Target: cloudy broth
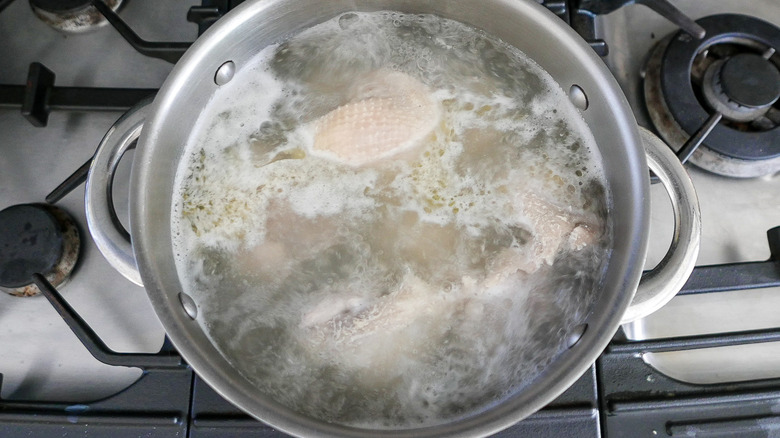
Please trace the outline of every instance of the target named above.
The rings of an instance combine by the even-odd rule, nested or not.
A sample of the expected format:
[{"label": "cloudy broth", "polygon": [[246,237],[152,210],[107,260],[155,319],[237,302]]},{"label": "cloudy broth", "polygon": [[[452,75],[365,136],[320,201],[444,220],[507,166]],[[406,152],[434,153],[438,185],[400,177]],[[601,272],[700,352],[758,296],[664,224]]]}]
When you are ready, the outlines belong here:
[{"label": "cloudy broth", "polygon": [[214,94],[193,131],[177,177],[172,227],[181,283],[200,308],[198,320],[217,348],[260,392],[297,411],[325,421],[371,428],[401,428],[434,425],[484,410],[533,380],[565,347],[564,335],[585,317],[600,288],[610,248],[609,197],[598,150],[587,126],[558,84],[522,52],[463,24],[433,16],[381,12],[344,14],[265,49]]}]

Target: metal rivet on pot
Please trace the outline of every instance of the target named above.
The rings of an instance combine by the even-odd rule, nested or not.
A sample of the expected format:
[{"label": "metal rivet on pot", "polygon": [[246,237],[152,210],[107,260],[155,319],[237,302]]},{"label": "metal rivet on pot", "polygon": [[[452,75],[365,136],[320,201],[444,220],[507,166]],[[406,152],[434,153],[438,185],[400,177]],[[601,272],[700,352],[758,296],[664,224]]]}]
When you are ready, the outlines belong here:
[{"label": "metal rivet on pot", "polygon": [[198,311],[197,306],[194,300],[188,295],[182,292],[178,295],[182,306],[184,310],[191,319],[196,319]]},{"label": "metal rivet on pot", "polygon": [[577,344],[584,334],[587,329],[588,325],[586,324],[582,324],[575,327],[570,334],[566,338],[567,347],[570,348]]},{"label": "metal rivet on pot", "polygon": [[215,83],[220,86],[225,84],[229,82],[233,77],[235,73],[235,65],[233,61],[227,61],[220,66],[217,70],[214,79]]},{"label": "metal rivet on pot", "polygon": [[583,111],[587,109],[589,104],[587,96],[584,91],[581,87],[575,84],[576,85],[572,85],[569,91],[569,97],[572,103],[578,108]]}]

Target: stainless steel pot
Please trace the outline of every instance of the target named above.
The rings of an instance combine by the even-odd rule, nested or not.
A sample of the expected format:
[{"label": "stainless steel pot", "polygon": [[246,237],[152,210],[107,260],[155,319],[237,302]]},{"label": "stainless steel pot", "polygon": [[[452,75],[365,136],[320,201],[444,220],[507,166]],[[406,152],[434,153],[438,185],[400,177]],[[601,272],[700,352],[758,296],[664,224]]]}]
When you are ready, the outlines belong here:
[{"label": "stainless steel pot", "polygon": [[[151,301],[172,342],[195,371],[221,395],[256,418],[290,434],[342,437],[377,436],[461,436],[488,435],[511,425],[552,401],[578,378],[596,359],[621,323],[646,315],[662,305],[681,288],[693,268],[698,251],[700,226],[698,204],[689,177],[669,149],[649,132],[639,130],[621,90],[605,66],[584,41],[552,13],[530,0],[259,0],[246,2],[220,20],[189,49],[176,66],[151,105],[145,102],[121,118],[105,136],[94,158],[87,183],[86,198],[88,226],[100,250],[125,276],[146,288]],[[174,261],[171,234],[171,207],[175,174],[193,125],[213,93],[265,46],[342,13],[354,10],[367,11],[392,10],[410,13],[431,13],[472,25],[519,48],[546,70],[569,94],[589,126],[599,146],[613,199],[614,244],[603,290],[584,321],[568,336],[568,348],[538,378],[498,405],[467,418],[439,426],[398,431],[370,431],[326,423],[299,414],[255,392],[252,386],[213,346],[196,320],[199,305],[183,292]],[[671,249],[659,266],[640,281],[648,237],[649,199],[648,164],[666,186],[674,208],[676,229]],[[129,234],[121,226],[111,206],[111,178],[119,160],[140,134],[131,179],[131,229]]]}]

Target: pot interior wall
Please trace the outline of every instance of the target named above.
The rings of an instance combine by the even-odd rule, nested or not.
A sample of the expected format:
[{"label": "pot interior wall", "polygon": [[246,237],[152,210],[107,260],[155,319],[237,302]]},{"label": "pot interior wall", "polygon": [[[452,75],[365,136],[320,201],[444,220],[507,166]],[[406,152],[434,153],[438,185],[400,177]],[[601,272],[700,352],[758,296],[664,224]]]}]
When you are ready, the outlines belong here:
[{"label": "pot interior wall", "polygon": [[221,394],[249,412],[293,433],[313,433],[337,436],[361,436],[366,432],[324,424],[298,416],[284,408],[253,394],[251,387],[212,346],[197,323],[189,318],[182,309],[178,296],[182,289],[176,273],[171,239],[170,214],[174,176],[192,127],[211,96],[218,88],[214,81],[215,72],[222,63],[232,60],[239,70],[262,48],[310,26],[351,10],[393,10],[412,13],[432,13],[463,22],[484,30],[519,48],[547,70],[565,91],[575,84],[584,89],[589,106],[583,113],[599,146],[613,198],[612,216],[614,236],[614,247],[606,277],[606,286],[587,319],[588,329],[575,347],[567,351],[534,383],[506,402],[484,413],[461,422],[428,430],[406,431],[409,436],[439,435],[452,436],[462,433],[483,433],[506,426],[543,406],[572,383],[598,355],[616,329],[620,318],[636,287],[645,253],[647,211],[647,170],[635,123],[625,100],[607,69],[584,42],[552,14],[533,2],[468,0],[452,1],[394,0],[357,2],[345,0],[270,0],[245,3],[212,27],[183,57],[156,98],[153,118],[144,128],[133,168],[131,217],[134,245],[145,286],[170,338],[194,369]]}]

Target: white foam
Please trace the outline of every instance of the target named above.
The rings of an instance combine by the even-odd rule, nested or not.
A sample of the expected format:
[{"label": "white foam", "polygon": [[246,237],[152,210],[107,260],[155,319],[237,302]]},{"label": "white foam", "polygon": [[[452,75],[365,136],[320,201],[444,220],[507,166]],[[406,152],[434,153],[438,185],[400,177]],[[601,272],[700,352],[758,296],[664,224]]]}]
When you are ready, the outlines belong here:
[{"label": "white foam", "polygon": [[[539,217],[524,208],[527,193],[543,194],[549,210],[569,221],[583,220],[609,234],[599,212],[607,198],[593,199],[592,181],[603,181],[598,150],[588,128],[561,88],[537,65],[517,51],[460,24],[434,17],[383,12],[345,14],[308,30],[282,44],[266,48],[216,93],[196,124],[176,180],[180,200],[172,206],[177,266],[182,282],[200,306],[199,320],[218,348],[261,391],[292,408],[323,420],[368,427],[407,427],[436,424],[487,407],[529,381],[563,347],[557,329],[571,323],[586,311],[606,255],[600,247],[579,246],[565,264],[549,266],[550,250],[539,263]],[[435,103],[437,124],[430,135],[378,160],[360,160],[358,165],[337,154],[314,150],[317,120],[355,99],[355,78],[391,68],[422,82]],[[553,235],[553,256],[561,236]]]}]

